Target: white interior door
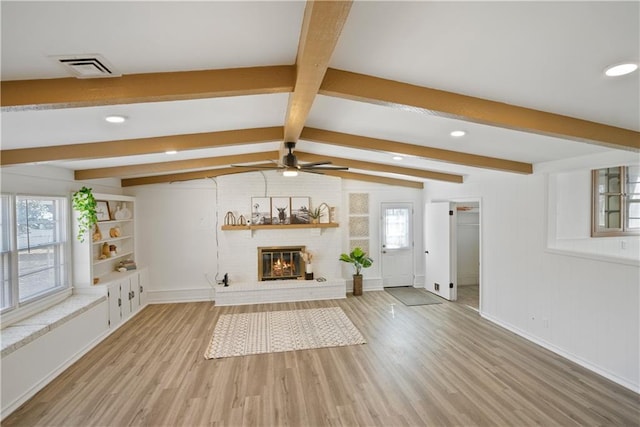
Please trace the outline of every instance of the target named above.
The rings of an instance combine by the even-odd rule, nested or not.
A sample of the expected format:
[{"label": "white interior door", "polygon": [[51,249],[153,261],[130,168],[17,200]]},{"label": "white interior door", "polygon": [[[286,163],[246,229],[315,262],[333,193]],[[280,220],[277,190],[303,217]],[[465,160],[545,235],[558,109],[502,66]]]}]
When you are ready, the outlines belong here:
[{"label": "white interior door", "polygon": [[455,236],[456,228],[456,210],[454,204],[448,202],[426,203],[425,210],[424,236],[425,248],[425,289],[451,301],[457,299],[456,284],[456,240]]},{"label": "white interior door", "polygon": [[383,287],[413,286],[413,263],[414,251],[412,227],[413,217],[413,207],[411,203],[381,203],[381,268],[383,283]]}]

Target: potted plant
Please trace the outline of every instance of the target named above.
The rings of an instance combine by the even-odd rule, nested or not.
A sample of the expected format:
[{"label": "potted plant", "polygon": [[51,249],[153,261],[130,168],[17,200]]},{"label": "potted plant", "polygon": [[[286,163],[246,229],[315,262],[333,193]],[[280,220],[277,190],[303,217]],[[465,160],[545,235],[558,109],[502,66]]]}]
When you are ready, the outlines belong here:
[{"label": "potted plant", "polygon": [[96,206],[97,204],[92,192],[91,188],[83,187],[72,195],[72,201],[73,209],[77,211],[78,215],[77,219],[78,223],[78,231],[77,238],[80,242],[84,242],[85,233],[90,230],[96,225],[98,220],[96,212]]},{"label": "potted plant", "polygon": [[308,214],[311,219],[311,223],[315,224],[319,222],[319,220],[324,214],[321,208],[319,207],[315,207],[317,208],[308,211]]},{"label": "potted plant", "polygon": [[353,265],[355,273],[353,275],[353,295],[358,296],[362,295],[362,289],[363,277],[361,273],[361,269],[370,267],[374,261],[359,247],[355,247],[349,254],[343,253],[340,256],[339,260],[345,262],[350,263]]}]

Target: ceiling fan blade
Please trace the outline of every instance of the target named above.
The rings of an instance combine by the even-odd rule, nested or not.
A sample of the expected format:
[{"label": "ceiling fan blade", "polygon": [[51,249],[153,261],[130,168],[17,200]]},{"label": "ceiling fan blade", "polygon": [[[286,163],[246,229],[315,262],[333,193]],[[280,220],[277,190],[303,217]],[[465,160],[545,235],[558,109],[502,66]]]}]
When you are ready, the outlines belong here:
[{"label": "ceiling fan blade", "polygon": [[313,162],[300,165],[301,168],[307,168],[331,164],[331,162],[329,161],[320,161],[316,162]]},{"label": "ceiling fan blade", "polygon": [[277,165],[270,166],[250,165],[229,165],[232,167],[242,168],[261,169],[266,169],[275,170],[282,169],[285,167]]},{"label": "ceiling fan blade", "polygon": [[344,170],[349,170],[349,168],[347,167],[313,167],[315,168],[303,169],[305,171],[328,171],[337,170],[335,171]]}]

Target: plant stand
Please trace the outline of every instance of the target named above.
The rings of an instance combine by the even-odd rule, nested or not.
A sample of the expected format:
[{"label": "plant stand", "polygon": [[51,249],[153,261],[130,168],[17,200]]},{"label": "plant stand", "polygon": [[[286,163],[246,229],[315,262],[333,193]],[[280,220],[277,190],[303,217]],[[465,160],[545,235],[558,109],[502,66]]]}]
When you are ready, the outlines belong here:
[{"label": "plant stand", "polygon": [[356,296],[361,296],[363,292],[363,276],[361,275],[353,275],[353,295]]}]

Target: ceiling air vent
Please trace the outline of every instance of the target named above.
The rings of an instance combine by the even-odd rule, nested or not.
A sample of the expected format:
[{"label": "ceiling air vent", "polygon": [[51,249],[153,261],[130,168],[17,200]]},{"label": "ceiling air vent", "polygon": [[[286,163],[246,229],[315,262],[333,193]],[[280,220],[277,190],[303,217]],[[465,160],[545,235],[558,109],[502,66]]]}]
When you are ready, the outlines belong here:
[{"label": "ceiling air vent", "polygon": [[118,77],[122,74],[114,70],[107,60],[100,55],[94,54],[89,54],[85,55],[61,56],[53,56],[52,58],[61,64],[74,76],[81,79],[90,78]]}]

